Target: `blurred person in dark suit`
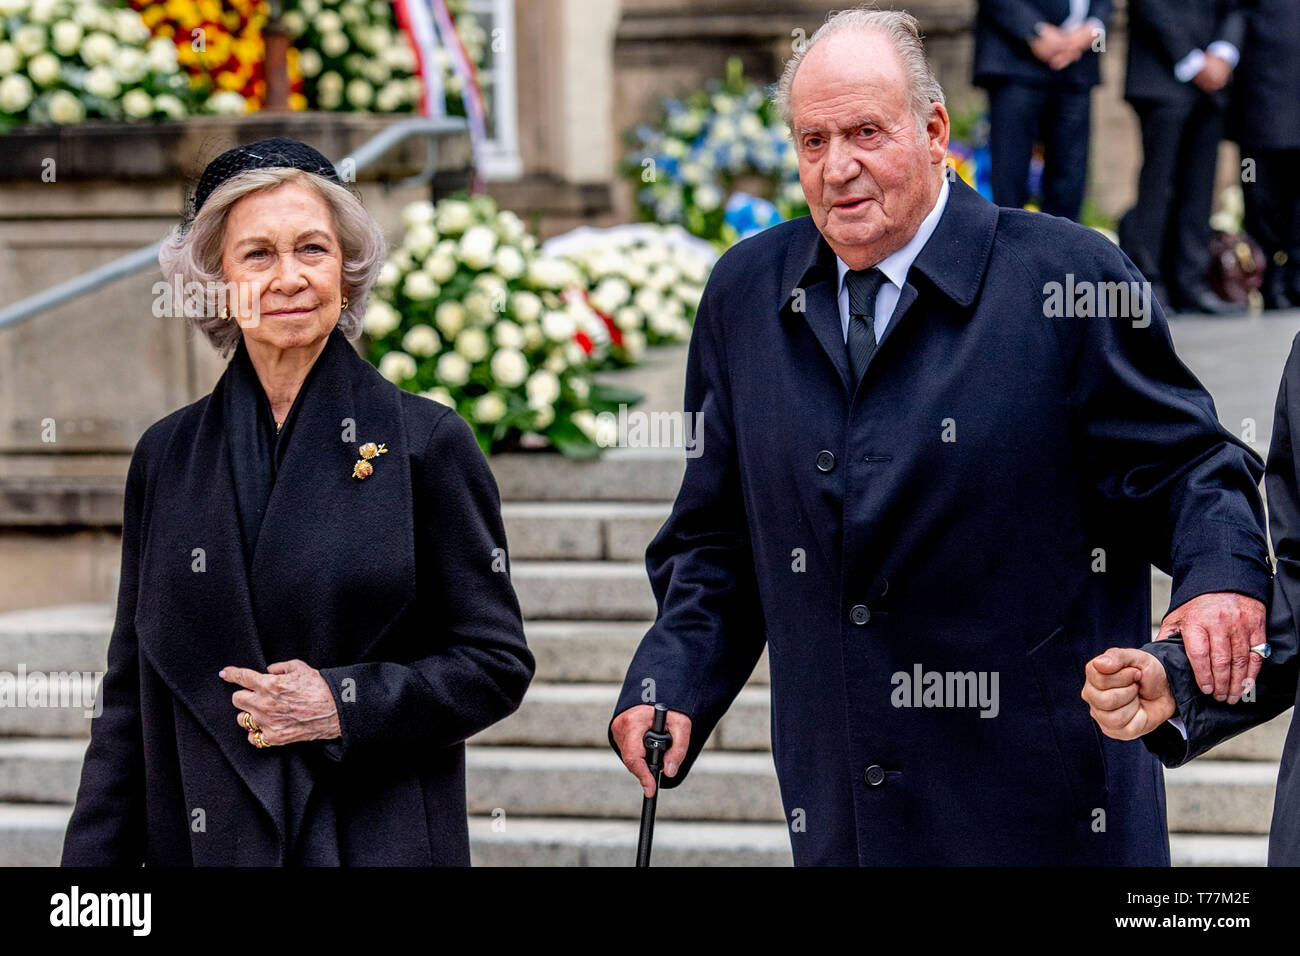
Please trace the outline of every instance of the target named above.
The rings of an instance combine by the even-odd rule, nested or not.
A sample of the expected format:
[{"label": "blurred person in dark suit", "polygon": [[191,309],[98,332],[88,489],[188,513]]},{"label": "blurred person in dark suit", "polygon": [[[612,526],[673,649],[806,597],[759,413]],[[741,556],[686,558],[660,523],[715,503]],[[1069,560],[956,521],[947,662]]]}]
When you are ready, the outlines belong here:
[{"label": "blurred person in dark suit", "polygon": [[1218,145],[1223,136],[1228,83],[1239,60],[1246,22],[1238,0],[1132,0],[1129,7],[1130,28],[1125,97],[1135,109],[1141,125],[1143,156],[1136,204],[1120,224],[1120,245],[1151,283],[1156,297],[1177,311],[1223,314],[1235,312],[1238,308],[1220,299],[1210,290],[1207,279],[1211,214]]},{"label": "blurred person in dark suit", "polygon": [[1042,186],[1044,212],[1078,220],[1085,191],[1090,133],[1090,90],[1100,82],[1098,51],[1104,48],[1105,22],[1111,12],[1112,0],[980,0],[976,19],[974,83],[988,89],[993,198],[996,205],[1022,208],[1028,199],[1028,173],[1035,141],[1044,143],[1045,157]]},{"label": "blurred person in dark suit", "polygon": [[1240,145],[1243,166],[1244,230],[1259,242],[1267,259],[1262,292],[1266,309],[1281,309],[1300,306],[1300,182],[1294,173],[1300,166],[1300,13],[1300,5],[1293,0],[1246,0],[1246,27],[1242,61],[1233,86],[1232,132]]}]

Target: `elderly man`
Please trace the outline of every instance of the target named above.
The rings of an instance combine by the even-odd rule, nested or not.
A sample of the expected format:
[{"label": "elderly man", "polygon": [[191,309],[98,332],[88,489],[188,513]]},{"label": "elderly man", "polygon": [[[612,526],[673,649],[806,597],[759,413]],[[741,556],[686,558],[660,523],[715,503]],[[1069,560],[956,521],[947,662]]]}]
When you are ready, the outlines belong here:
[{"label": "elderly man", "polygon": [[1118,641],[1137,646],[1149,638],[1150,562],[1174,574],[1170,628],[1239,663],[1203,675],[1225,700],[1240,695],[1252,644],[1260,641],[1270,575],[1257,487],[1263,463],[1219,426],[1210,397],[1175,356],[1163,316],[1141,294],[1142,276],[1102,235],[1057,217],[996,207],[944,171],[950,123],[911,16],[894,11],[847,11],[830,18],[786,68],[778,98],[794,135],[811,216],[781,224],[735,246],[716,265],[698,313],[688,359],[685,408],[701,413],[707,454],[690,460],[672,514],[646,551],[659,613],[631,662],[609,731],[611,744],[649,792],[641,740],[656,701],[667,705],[672,735],[664,786],[680,786],[717,722],[749,676],[766,643],[770,655],[773,751],[796,864],[1168,864],[1161,768],[1145,750],[1102,739],[1078,694],[1086,660]]}]

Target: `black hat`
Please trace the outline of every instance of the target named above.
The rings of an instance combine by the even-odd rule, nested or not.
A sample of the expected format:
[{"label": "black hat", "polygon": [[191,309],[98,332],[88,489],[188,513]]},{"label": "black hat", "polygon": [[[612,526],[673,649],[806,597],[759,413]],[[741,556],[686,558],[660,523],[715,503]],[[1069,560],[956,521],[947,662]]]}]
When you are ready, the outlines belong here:
[{"label": "black hat", "polygon": [[223,153],[209,163],[202,174],[194,196],[192,210],[187,218],[191,223],[211,193],[224,182],[242,172],[254,169],[286,167],[299,169],[322,176],[342,185],[334,165],[325,156],[309,145],[286,137],[274,137],[235,147]]}]

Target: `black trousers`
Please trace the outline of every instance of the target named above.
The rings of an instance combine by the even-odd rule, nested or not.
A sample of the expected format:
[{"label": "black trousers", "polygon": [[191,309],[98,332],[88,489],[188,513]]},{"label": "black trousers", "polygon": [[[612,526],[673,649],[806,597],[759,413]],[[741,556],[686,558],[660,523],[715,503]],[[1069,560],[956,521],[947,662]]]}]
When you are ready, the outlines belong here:
[{"label": "black trousers", "polygon": [[1244,230],[1259,242],[1266,255],[1271,258],[1280,252],[1287,254],[1292,272],[1300,265],[1300,156],[1300,149],[1270,149],[1256,148],[1246,144],[1241,151],[1243,160],[1255,160],[1254,181],[1243,181],[1244,215]]},{"label": "black trousers", "polygon": [[1218,149],[1224,126],[1223,110],[1203,94],[1187,105],[1138,101],[1133,104],[1140,121],[1144,160],[1139,177],[1137,203],[1127,218],[1121,246],[1149,281],[1164,285],[1174,297],[1206,286],[1211,232],[1210,222]]},{"label": "black trousers", "polygon": [[1091,91],[1055,90],[1032,86],[1012,79],[988,88],[990,123],[991,181],[996,205],[1022,208],[1028,199],[1028,175],[1035,142],[1042,142],[1044,149],[1043,188],[1043,212],[1078,220],[1086,187],[1090,129]]}]

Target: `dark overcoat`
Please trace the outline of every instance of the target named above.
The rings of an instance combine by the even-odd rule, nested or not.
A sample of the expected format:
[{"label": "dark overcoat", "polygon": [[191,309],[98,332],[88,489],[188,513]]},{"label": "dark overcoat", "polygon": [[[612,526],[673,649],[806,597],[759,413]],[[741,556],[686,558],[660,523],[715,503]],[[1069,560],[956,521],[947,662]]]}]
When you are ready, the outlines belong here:
[{"label": "dark overcoat", "polygon": [[[1080,696],[1086,661],[1116,643],[1139,646],[1150,640],[1150,563],[1173,573],[1173,607],[1205,592],[1232,591],[1266,599],[1271,579],[1258,486],[1264,462],[1219,425],[1211,398],[1175,353],[1165,318],[1153,302],[1148,317],[1089,317],[1082,292],[1064,309],[1051,305],[1051,284],[1141,281],[1133,264],[1102,234],[1063,219],[1021,210],[999,209],[957,180],[935,231],[918,255],[875,355],[853,391],[836,302],[834,256],[808,217],[783,223],[735,246],[718,261],[705,291],[689,348],[684,408],[701,416],[702,454],[690,459],[672,513],[646,551],[659,614],[635,654],[614,712],[655,699],[693,719],[688,760],[668,788],[687,783],[690,766],[767,646],[770,660],[772,746],[796,864],[1168,864],[1162,768],[1143,747],[1102,738]],[[989,705],[972,706],[982,685]]]},{"label": "dark overcoat", "polygon": [[[229,368],[210,395],[156,422],[143,434],[132,456],[125,495],[121,583],[102,694],[64,847],[64,865],[424,865],[469,863],[463,741],[516,709],[534,670],[507,570],[498,489],[470,428],[453,410],[388,383],[335,328],[318,359],[269,501],[249,573],[242,555],[229,448],[221,418]],[[302,659],[321,671],[335,698],[343,737],[260,749],[250,745],[230,696],[239,688],[217,676],[227,664],[266,671],[261,634],[297,644]],[[351,477],[360,443],[384,443],[368,479]]]},{"label": "dark overcoat", "polygon": [[[1300,458],[1300,336],[1296,337],[1286,364],[1277,397],[1266,476],[1268,527],[1276,562],[1267,631],[1272,653],[1262,666],[1254,691],[1232,706],[1200,692],[1180,638],[1146,645],[1163,663],[1186,733],[1185,738],[1167,723],[1141,739],[1169,767],[1178,767],[1239,733],[1275,717],[1296,703],[1300,664]],[[1284,745],[1269,835],[1269,865],[1300,866],[1300,725],[1293,719]]]}]

